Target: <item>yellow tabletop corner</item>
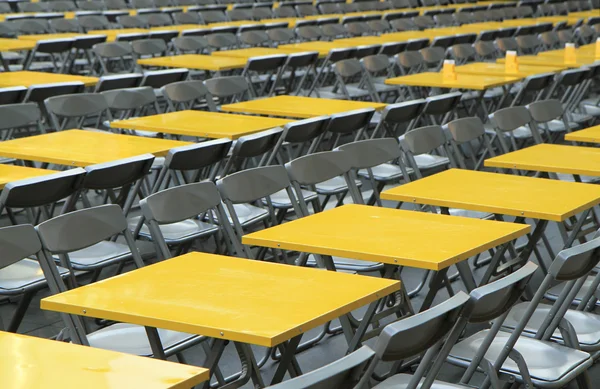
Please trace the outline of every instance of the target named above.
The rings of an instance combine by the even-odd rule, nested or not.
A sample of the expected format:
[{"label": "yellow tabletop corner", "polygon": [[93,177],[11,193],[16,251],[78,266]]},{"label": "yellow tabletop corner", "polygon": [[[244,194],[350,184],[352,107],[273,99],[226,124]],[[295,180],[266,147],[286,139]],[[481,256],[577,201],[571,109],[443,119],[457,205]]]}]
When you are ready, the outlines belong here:
[{"label": "yellow tabletop corner", "polygon": [[93,86],[98,82],[98,78],[94,77],[65,74],[30,71],[16,71],[14,72],[4,72],[0,73],[0,87],[10,87],[21,86],[28,87],[33,85],[46,84],[65,82],[81,82],[86,86]]},{"label": "yellow tabletop corner", "polygon": [[243,58],[225,57],[209,55],[190,54],[181,55],[149,58],[137,60],[137,63],[144,66],[153,66],[166,67],[183,68],[212,71],[221,71],[244,68],[247,60]]},{"label": "yellow tabletop corner", "polygon": [[243,115],[191,110],[141,117],[120,121],[111,122],[111,127],[116,128],[150,131],[207,138],[224,138],[236,139],[242,136],[277,127],[286,125],[290,120]]},{"label": "yellow tabletop corner", "polygon": [[193,252],[43,299],[41,305],[43,309],[167,329],[269,347],[274,346],[400,289],[399,281],[278,264],[197,252]]},{"label": "yellow tabletop corner", "polygon": [[478,90],[484,90],[517,82],[521,79],[517,77],[477,75],[469,74],[457,74],[455,79],[451,79],[445,78],[441,72],[426,72],[386,79],[385,83],[389,85],[400,85],[420,87],[459,89]]},{"label": "yellow tabletop corner", "polygon": [[55,173],[58,171],[51,170],[26,167],[14,165],[4,164],[0,164],[0,189],[4,188],[5,185],[11,182],[21,180],[38,177]]},{"label": "yellow tabletop corner", "polygon": [[600,177],[600,148],[575,146],[552,144],[540,144],[484,160],[485,166],[492,167],[558,173],[581,175],[596,176]]},{"label": "yellow tabletop corner", "polygon": [[118,160],[148,153],[163,157],[172,148],[187,145],[191,143],[171,140],[150,138],[117,134],[104,131],[91,131],[72,129],[0,142],[0,156],[24,160],[58,164],[62,165],[83,167],[94,164]]},{"label": "yellow tabletop corner", "polygon": [[4,388],[18,389],[33,388],[44,388],[80,389],[84,387],[88,389],[110,389],[133,388],[158,389],[182,389],[192,387],[209,379],[209,371],[203,368],[84,346],[46,339],[0,331],[0,386]]},{"label": "yellow tabletop corner", "polygon": [[30,50],[34,48],[36,43],[32,41],[27,41],[16,39],[0,38],[0,51],[11,51]]},{"label": "yellow tabletop corner", "polygon": [[243,237],[244,244],[326,255],[433,270],[440,270],[472,256],[529,233],[529,227],[525,225],[443,215],[362,205],[345,205],[336,208],[253,233],[248,234]]},{"label": "yellow tabletop corner", "polygon": [[371,108],[378,110],[385,108],[386,104],[382,103],[363,102],[355,101],[317,98],[298,96],[282,95],[263,99],[259,99],[238,103],[224,105],[221,107],[222,111],[276,116],[298,118],[309,118],[324,115],[328,115],[360,109]]},{"label": "yellow tabletop corner", "polygon": [[382,192],[381,199],[469,210],[560,222],[600,203],[600,186],[587,184],[505,174],[457,169],[451,169]]},{"label": "yellow tabletop corner", "polygon": [[600,125],[595,126],[591,127],[585,129],[572,132],[565,135],[565,140],[579,142],[596,143],[600,143]]}]

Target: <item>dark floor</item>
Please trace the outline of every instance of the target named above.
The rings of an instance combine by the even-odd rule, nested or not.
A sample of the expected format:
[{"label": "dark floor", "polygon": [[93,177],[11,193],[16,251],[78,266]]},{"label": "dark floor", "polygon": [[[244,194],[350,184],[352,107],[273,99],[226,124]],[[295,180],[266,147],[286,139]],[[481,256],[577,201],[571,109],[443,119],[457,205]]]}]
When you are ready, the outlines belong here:
[{"label": "dark floor", "polygon": [[[33,301],[19,329],[20,333],[47,338],[57,335],[63,327],[60,317],[57,313],[44,311],[39,308],[41,298],[47,295],[48,291],[41,291]],[[346,342],[342,335],[327,337],[314,347],[299,354],[298,358],[301,368],[306,372],[316,369],[343,356],[346,349]],[[221,362],[220,367],[224,374],[228,375],[237,372],[240,365],[233,346],[229,345]],[[206,356],[199,345],[184,352],[187,363],[201,366]],[[419,282],[423,273],[419,270],[405,269],[402,276],[408,290],[412,290]],[[451,382],[457,382],[462,373],[461,369],[446,364],[439,378]],[[548,233],[548,237],[554,250],[558,251],[562,246],[562,242],[555,225],[550,225]],[[0,306],[0,318],[7,324],[16,305],[5,301]],[[278,364],[271,360],[260,370],[266,382],[269,382]],[[590,371],[592,378],[592,382],[600,382],[600,370],[597,366],[593,366]],[[411,300],[414,307],[419,307],[425,294],[426,289]],[[436,300],[437,304],[446,299],[449,295],[443,290],[438,293]],[[258,359],[264,355],[265,349],[257,347],[254,349]],[[303,339],[311,338],[319,332],[319,328],[311,330]],[[453,283],[454,290],[463,289],[462,282],[458,281]],[[540,284],[539,274],[533,281],[535,285]],[[482,275],[484,271],[476,271],[476,278]],[[252,388],[252,384],[247,384],[242,388]],[[600,388],[600,384],[593,384],[594,388]],[[2,224],[6,224],[7,220],[3,217]],[[105,274],[115,274],[109,271]],[[372,339],[367,344],[373,343]],[[547,257],[547,263],[551,260]]]}]

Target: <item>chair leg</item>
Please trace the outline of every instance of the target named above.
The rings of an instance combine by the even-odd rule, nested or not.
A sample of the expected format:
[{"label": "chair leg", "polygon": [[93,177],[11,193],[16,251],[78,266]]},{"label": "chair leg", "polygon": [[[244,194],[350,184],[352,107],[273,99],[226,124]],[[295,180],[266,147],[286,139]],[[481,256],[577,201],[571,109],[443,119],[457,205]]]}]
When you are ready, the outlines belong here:
[{"label": "chair leg", "polygon": [[24,293],[22,297],[17,306],[16,310],[13,315],[7,329],[8,332],[16,333],[21,322],[29,306],[32,299],[36,293],[35,291],[29,291]]}]

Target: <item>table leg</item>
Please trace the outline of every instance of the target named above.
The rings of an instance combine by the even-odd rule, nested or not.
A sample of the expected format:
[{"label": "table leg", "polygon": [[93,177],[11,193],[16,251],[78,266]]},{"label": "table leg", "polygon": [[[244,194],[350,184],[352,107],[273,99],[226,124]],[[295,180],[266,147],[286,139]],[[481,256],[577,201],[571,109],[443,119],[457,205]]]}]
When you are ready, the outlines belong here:
[{"label": "table leg", "polygon": [[164,349],[157,330],[155,327],[146,327],[145,328],[149,341],[153,354],[156,359],[166,360],[166,355],[165,357]]},{"label": "table leg", "polygon": [[285,346],[281,345],[277,346],[283,346],[281,359],[278,367],[271,381],[271,386],[281,382],[285,375],[286,371],[290,371],[291,375],[293,370],[295,374],[299,372],[294,371],[298,366],[295,357],[296,350],[300,342],[302,335],[299,335],[289,340]]},{"label": "table leg", "polygon": [[3,56],[1,52],[0,53],[0,60],[4,69],[6,72],[10,72],[10,68],[8,63],[4,57]]},{"label": "table leg", "polygon": [[350,353],[358,349],[361,345],[361,341],[367,330],[369,325],[370,325],[377,308],[381,299],[371,303],[368,308],[361,321],[358,327],[354,333],[350,341],[347,353]]},{"label": "table leg", "polygon": [[461,279],[463,282],[468,292],[470,292],[477,287],[475,279],[467,259],[466,259],[456,263],[457,269]]},{"label": "table leg", "polygon": [[[204,367],[210,370],[211,377],[212,377],[225,348],[226,341],[222,339],[214,339],[213,344],[205,362]],[[210,389],[210,378],[203,384],[202,389]]]},{"label": "table leg", "polygon": [[420,313],[430,308],[437,293],[437,292],[441,287],[445,279],[448,269],[449,268],[445,268],[438,271],[433,274],[430,284],[429,290],[426,296],[420,309]]}]

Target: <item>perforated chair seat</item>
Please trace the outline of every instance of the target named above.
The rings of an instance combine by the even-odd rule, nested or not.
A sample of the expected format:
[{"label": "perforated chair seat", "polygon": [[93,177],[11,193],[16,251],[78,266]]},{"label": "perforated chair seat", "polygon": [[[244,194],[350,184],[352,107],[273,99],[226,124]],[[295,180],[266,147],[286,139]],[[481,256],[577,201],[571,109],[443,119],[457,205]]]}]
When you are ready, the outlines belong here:
[{"label": "perforated chair seat", "polygon": [[[338,270],[356,272],[360,273],[380,271],[385,267],[382,263],[337,257],[332,257],[334,263],[337,271]],[[315,256],[311,254],[308,258],[306,265],[310,267],[317,267],[317,262]]]},{"label": "perforated chair seat", "polygon": [[[340,176],[325,181],[315,185],[317,193],[327,195],[337,194],[348,190],[348,187],[344,178]],[[356,185],[359,187],[363,184],[359,180],[355,180]]]},{"label": "perforated chair seat", "polygon": [[[117,323],[86,335],[91,347],[148,357],[153,355],[146,332],[144,327],[131,324],[121,323]],[[161,329],[157,330],[166,353],[173,349],[182,349],[203,339],[195,335]]]},{"label": "perforated chair seat", "polygon": [[[556,343],[543,341],[525,337],[520,337],[514,348],[523,356],[527,364],[533,383],[536,387],[549,388],[560,388],[590,367],[593,363],[591,356],[587,353],[579,350],[571,349]],[[453,347],[447,360],[453,364],[466,368],[476,353],[482,346],[484,339],[490,330],[483,330],[459,342]],[[489,361],[494,362],[511,335],[510,333],[500,332],[495,337],[485,357]],[[501,369],[501,373],[513,375],[520,381],[521,377],[516,363],[510,359],[506,359]]]},{"label": "perforated chair seat", "polygon": [[[199,238],[205,236],[209,236],[215,233],[219,230],[218,226],[198,220],[192,219],[188,219],[183,221],[174,223],[160,225],[159,227],[164,238],[167,244],[174,244],[191,239]],[[151,240],[151,234],[146,224],[144,224],[140,231],[140,235]],[[139,220],[139,216],[129,220],[129,227],[132,231],[136,226]]]},{"label": "perforated chair seat", "polygon": [[[592,313],[569,309],[565,314],[565,318],[573,327],[577,336],[578,341],[583,351],[593,352],[600,350],[600,315]],[[551,309],[552,305],[540,304],[535,310],[524,331],[523,335],[530,336],[535,336],[538,330]],[[530,305],[530,302],[523,302],[512,307],[506,319],[503,323],[503,329],[511,332],[521,320],[525,312]],[[563,339],[559,330],[557,329],[552,336],[552,340],[562,343]]]},{"label": "perforated chair seat", "polygon": [[[118,263],[132,258],[131,252],[126,244],[109,241],[102,241],[89,247],[69,253],[69,258],[74,270],[88,271],[107,266],[114,263]],[[136,245],[143,257],[154,252],[154,248],[151,243],[138,241]]]},{"label": "perforated chair seat", "polygon": [[[45,286],[47,283],[40,265],[36,260],[28,259],[24,259],[1,269],[0,270],[0,294],[20,294],[27,289],[32,289]],[[64,277],[68,274],[68,270],[61,267],[58,267],[59,274]]]},{"label": "perforated chair seat", "polygon": [[[403,174],[401,168],[397,165],[392,164],[388,163],[383,164],[379,165],[372,168],[371,169],[375,181],[385,182],[397,180],[402,178]],[[367,169],[360,169],[357,174],[361,177],[368,178],[369,176]],[[413,170],[407,167],[407,172],[410,174]]]},{"label": "perforated chair seat", "polygon": [[[289,197],[285,189],[279,191],[275,193],[270,196],[271,201],[274,207],[278,209],[289,209],[293,206]],[[302,189],[302,195],[305,202],[309,202],[312,201],[318,197],[317,193],[308,190]],[[263,200],[263,204],[267,204],[265,200]]]},{"label": "perforated chair seat", "polygon": [[[371,389],[401,389],[407,387],[412,378],[412,375],[406,374],[397,374],[389,378],[377,385]],[[471,387],[455,384],[447,383],[440,381],[435,380],[430,389],[468,389]],[[423,378],[420,382],[422,383],[424,380]],[[420,389],[420,386],[416,387]]]},{"label": "perforated chair seat", "polygon": [[419,169],[430,169],[442,166],[448,165],[451,161],[446,157],[429,154],[421,154],[416,156],[415,154],[414,159]]}]

